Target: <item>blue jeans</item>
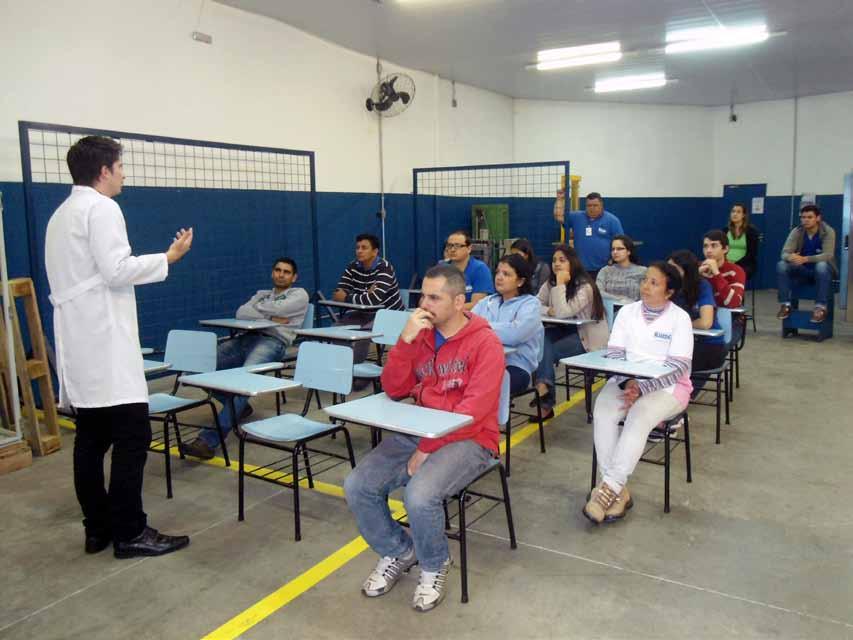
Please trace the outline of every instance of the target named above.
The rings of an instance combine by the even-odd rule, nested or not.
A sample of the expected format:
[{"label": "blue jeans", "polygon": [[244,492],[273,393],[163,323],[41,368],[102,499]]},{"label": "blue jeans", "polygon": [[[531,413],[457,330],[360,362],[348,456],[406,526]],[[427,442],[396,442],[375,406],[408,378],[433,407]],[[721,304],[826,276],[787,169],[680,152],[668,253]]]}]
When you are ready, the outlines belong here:
[{"label": "blue jeans", "polygon": [[556,396],[554,391],[555,383],[555,373],[554,366],[560,359],[586,353],[579,335],[574,327],[549,327],[545,329],[543,356],[536,373],[536,383],[545,383],[548,387],[548,393],[544,399],[544,403],[552,407],[556,402]]},{"label": "blue jeans", "polygon": [[[282,341],[272,337],[256,333],[247,333],[220,343],[217,350],[217,369],[226,369],[268,362],[274,362],[283,360],[288,346]],[[235,420],[231,412],[230,395],[217,393],[213,395],[222,405],[222,409],[219,414],[219,420],[224,437],[234,428]],[[214,449],[220,445],[219,436],[215,430],[203,430],[199,436],[201,440]],[[248,398],[244,396],[234,396],[234,409],[238,417],[245,408],[248,402]]]},{"label": "blue jeans", "polygon": [[825,307],[828,303],[830,288],[832,283],[833,271],[829,263],[825,262],[810,263],[806,265],[795,265],[781,259],[777,264],[778,301],[783,304],[789,304],[792,298],[791,293],[792,281],[804,284],[815,284],[817,290],[815,303]]},{"label": "blue jeans", "polygon": [[[445,531],[444,499],[462,489],[487,468],[494,454],[472,440],[453,442],[430,454],[415,475],[410,477],[407,471],[407,462],[417,448],[419,438],[395,433],[384,438],[381,443],[364,457],[346,479],[344,485],[347,502],[356,519],[359,531],[373,550],[381,556],[398,557],[408,554],[413,545],[422,570],[436,572],[450,556]],[[405,487],[404,501],[411,532],[410,536],[401,525],[392,519],[387,501],[390,493],[399,487]]]}]

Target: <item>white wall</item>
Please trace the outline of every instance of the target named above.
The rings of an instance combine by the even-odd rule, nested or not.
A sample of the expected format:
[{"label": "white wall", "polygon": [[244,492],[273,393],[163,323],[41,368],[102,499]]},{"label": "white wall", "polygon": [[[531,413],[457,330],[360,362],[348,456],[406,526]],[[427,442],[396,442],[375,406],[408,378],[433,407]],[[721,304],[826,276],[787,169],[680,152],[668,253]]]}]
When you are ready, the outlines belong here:
[{"label": "white wall", "polygon": [[515,100],[514,147],[516,161],[557,160],[570,159],[572,173],[582,175],[581,192],[600,191],[605,197],[698,196],[711,196],[713,162],[712,123],[707,109],[696,107],[653,106],[609,103],[580,103]]},{"label": "white wall", "polygon": [[[795,106],[792,100],[748,104],[736,107],[738,122],[729,123],[729,108],[713,110],[715,150],[714,174],[716,195],[722,193],[723,184],[767,182],[769,195],[790,195],[792,190]],[[853,169],[853,92],[799,98],[797,107],[796,174],[793,184],[793,193],[837,194],[842,192],[843,175]]]},{"label": "white wall", "polygon": [[[4,53],[0,61],[0,180],[21,181],[17,121],[30,120],[204,140],[316,150],[319,191],[377,192],[378,188],[377,121],[362,105],[375,81],[375,60],[328,43],[276,21],[207,2],[198,29],[213,36],[213,46],[192,41],[189,34],[197,28],[198,0],[157,0],[107,3],[91,0],[60,3],[52,0],[4,1],[0,35]],[[512,99],[484,91],[458,85],[459,109],[451,109],[449,83],[426,73],[409,71],[417,83],[416,101],[405,114],[385,121],[386,186],[389,191],[409,192],[412,166],[512,161]],[[397,69],[385,63],[386,73]]]}]

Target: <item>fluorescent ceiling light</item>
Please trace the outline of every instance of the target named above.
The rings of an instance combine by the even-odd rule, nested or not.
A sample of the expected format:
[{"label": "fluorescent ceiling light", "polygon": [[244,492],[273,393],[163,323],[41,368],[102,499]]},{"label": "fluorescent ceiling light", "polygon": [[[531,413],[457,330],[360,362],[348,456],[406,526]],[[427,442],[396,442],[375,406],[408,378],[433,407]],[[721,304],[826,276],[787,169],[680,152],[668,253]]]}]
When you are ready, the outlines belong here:
[{"label": "fluorescent ceiling light", "polygon": [[619,41],[613,41],[587,45],[538,51],[536,69],[542,71],[618,61],[622,58],[621,45]]},{"label": "fluorescent ceiling light", "polygon": [[663,71],[654,73],[625,76],[595,81],[594,89],[595,93],[600,93],[622,91],[653,88],[663,86],[667,83],[667,79]]},{"label": "fluorescent ceiling light", "polygon": [[583,56],[558,60],[539,62],[535,65],[536,69],[542,71],[573,67],[610,62],[614,62],[618,61],[623,57],[621,52],[601,54],[587,56]]},{"label": "fluorescent ceiling light", "polygon": [[730,28],[720,27],[709,27],[679,30],[667,33],[666,38],[667,43],[664,53],[669,54],[742,46],[766,41],[770,37],[765,24],[743,27]]},{"label": "fluorescent ceiling light", "polygon": [[601,43],[572,47],[551,49],[539,51],[537,57],[537,62],[542,62],[562,59],[600,54],[612,53],[621,51],[621,45],[619,41],[610,41]]}]

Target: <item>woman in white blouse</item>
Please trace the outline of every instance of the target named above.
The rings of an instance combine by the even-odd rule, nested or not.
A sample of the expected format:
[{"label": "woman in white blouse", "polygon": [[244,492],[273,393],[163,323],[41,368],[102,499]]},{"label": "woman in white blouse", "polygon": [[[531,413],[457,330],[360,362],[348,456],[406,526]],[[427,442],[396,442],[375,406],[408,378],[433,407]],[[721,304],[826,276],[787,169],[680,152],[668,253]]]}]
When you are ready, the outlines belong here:
[{"label": "woman in white blouse", "polygon": [[665,262],[656,262],[649,266],[641,287],[641,300],[621,308],[615,319],[606,356],[630,361],[657,361],[671,369],[671,373],[656,379],[637,379],[618,375],[610,378],[597,397],[594,409],[594,440],[601,478],[583,510],[584,515],[596,524],[622,518],[633,503],[627,488],[627,482],[642,455],[649,434],[660,422],[676,415],[687,406],[692,388],[690,378],[693,344],[692,323],[688,314],[670,300],[681,287],[681,278],[675,267]]}]

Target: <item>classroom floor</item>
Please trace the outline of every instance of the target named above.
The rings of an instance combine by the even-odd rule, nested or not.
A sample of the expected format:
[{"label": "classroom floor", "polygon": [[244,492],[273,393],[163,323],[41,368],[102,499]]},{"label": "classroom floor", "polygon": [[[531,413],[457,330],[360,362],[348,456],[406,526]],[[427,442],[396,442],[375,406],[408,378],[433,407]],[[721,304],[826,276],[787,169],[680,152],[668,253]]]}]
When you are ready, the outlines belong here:
[{"label": "classroom floor", "polygon": [[[71,475],[73,432],[65,432],[63,451],[35,461],[32,467],[0,478],[0,537],[3,557],[0,578],[0,638],[265,638],[386,638],[390,637],[539,638],[853,638],[853,514],[850,510],[853,396],[849,386],[853,360],[853,326],[838,322],[833,340],[780,339],[774,291],[759,294],[758,333],[749,332],[730,426],[724,426],[722,445],[713,444],[713,408],[691,408],[693,484],[685,484],[683,452],[675,450],[671,514],[663,514],[663,469],[641,463],[630,483],[636,505],[624,521],[595,528],[580,514],[589,484],[592,438],[579,397],[546,427],[548,453],[540,455],[536,436],[514,446],[510,487],[519,546],[510,551],[503,512],[496,509],[475,524],[469,539],[469,604],[460,604],[459,568],[451,570],[447,600],[431,614],[418,614],[409,607],[417,570],[382,598],[366,599],[358,590],[377,558],[360,544],[355,523],[338,491],[347,470],[341,466],[321,477],[322,490],[302,493],[302,542],[293,542],[291,491],[247,478],[247,520],[237,522],[237,473],[215,465],[173,460],[175,498],[166,500],[162,455],[149,454],[144,497],[150,523],[165,532],[191,534],[190,548],[159,559],[115,560],[110,550],[93,556],[83,554],[83,533]],[[370,445],[365,429],[352,425],[357,459]],[[248,459],[260,465],[272,459],[268,453],[250,449]],[[274,413],[272,401],[256,406],[255,417]],[[302,396],[293,393],[288,408],[301,408]],[[236,458],[236,441],[228,440]]]}]

